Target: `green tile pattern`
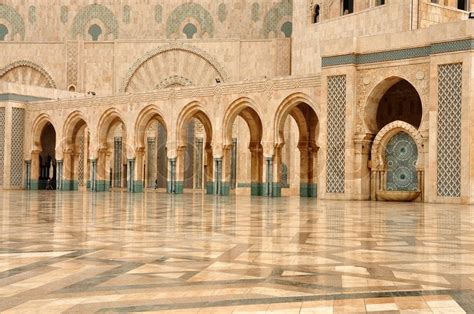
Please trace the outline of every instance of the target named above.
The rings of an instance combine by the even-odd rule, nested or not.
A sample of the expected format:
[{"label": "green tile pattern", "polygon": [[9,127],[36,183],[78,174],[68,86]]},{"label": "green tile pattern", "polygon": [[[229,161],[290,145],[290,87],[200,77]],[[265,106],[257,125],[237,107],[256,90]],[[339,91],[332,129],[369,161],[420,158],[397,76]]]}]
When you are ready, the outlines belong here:
[{"label": "green tile pattern", "polygon": [[263,32],[263,37],[268,38],[271,31],[277,33],[282,35],[276,37],[281,37],[284,35],[281,31],[281,26],[286,22],[291,22],[292,15],[293,9],[293,0],[282,0],[275,4],[267,13],[264,18],[263,25],[262,34]]},{"label": "green tile pattern", "polygon": [[252,4],[251,13],[251,19],[253,22],[257,22],[260,18],[260,4],[256,2]]},{"label": "green tile pattern", "polygon": [[62,5],[60,9],[60,19],[62,24],[66,24],[68,22],[69,16],[69,10],[68,6],[64,5]]},{"label": "green tile pattern", "polygon": [[401,60],[425,57],[436,54],[474,50],[474,39],[464,39],[455,41],[438,43],[434,43],[429,46],[425,46],[413,48],[386,51],[364,54],[349,54],[336,56],[322,57],[322,67],[326,67],[353,64],[367,64],[379,62],[384,62]]},{"label": "green tile pattern", "polygon": [[19,13],[13,8],[5,4],[0,4],[0,19],[3,19],[9,22],[12,28],[10,31],[12,37],[16,35],[16,34],[20,34],[21,39],[23,40],[25,36],[25,24],[23,19]]},{"label": "green tile pattern", "polygon": [[227,13],[227,8],[225,3],[221,3],[218,7],[218,18],[219,22],[223,23],[226,20],[228,12]]},{"label": "green tile pattern", "polygon": [[179,35],[182,31],[180,28],[183,23],[186,19],[190,17],[194,19],[199,23],[200,29],[202,34],[206,32],[211,39],[214,35],[214,22],[212,17],[210,13],[204,8],[200,5],[196,3],[186,3],[176,8],[168,17],[167,24],[167,29],[166,33],[168,38],[170,38],[174,35]]},{"label": "green tile pattern", "polygon": [[111,10],[104,6],[99,4],[92,4],[82,8],[77,14],[74,19],[71,30],[71,35],[72,39],[76,39],[79,34],[84,34],[86,28],[91,20],[95,19],[99,19],[105,26],[106,30],[105,29],[106,34],[113,34],[114,38],[118,38],[119,30],[119,25],[115,16]]},{"label": "green tile pattern", "polygon": [[36,23],[36,7],[33,5],[32,4],[29,8],[28,13],[28,19],[31,25],[32,24]]}]

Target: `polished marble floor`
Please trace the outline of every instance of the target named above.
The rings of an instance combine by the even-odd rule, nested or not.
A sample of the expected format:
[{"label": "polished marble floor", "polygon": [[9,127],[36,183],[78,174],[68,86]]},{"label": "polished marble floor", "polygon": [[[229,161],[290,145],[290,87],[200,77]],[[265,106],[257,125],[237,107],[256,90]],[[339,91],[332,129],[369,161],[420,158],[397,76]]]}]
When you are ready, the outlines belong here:
[{"label": "polished marble floor", "polygon": [[152,192],[142,194],[110,193],[0,191],[0,313],[44,313],[67,312],[73,313],[116,312],[222,313],[474,313],[474,206],[401,203],[325,201],[295,197],[272,198],[256,197],[218,197],[195,194],[174,196]]}]

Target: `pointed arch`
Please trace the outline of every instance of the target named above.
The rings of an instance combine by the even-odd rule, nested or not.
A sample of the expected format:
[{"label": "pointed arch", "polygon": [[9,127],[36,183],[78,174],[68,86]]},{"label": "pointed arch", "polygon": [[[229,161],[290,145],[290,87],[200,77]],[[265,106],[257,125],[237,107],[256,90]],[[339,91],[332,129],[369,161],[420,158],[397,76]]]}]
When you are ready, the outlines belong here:
[{"label": "pointed arch", "polygon": [[46,125],[50,124],[56,129],[49,115],[45,113],[41,113],[34,121],[32,127],[32,132],[33,146],[32,150],[37,150],[41,148],[41,137],[42,131]]},{"label": "pointed arch", "polygon": [[[295,93],[286,97],[280,104],[275,114],[274,123],[274,140],[276,145],[284,144],[284,140],[283,131],[284,124],[287,118],[293,111],[293,115],[295,115],[299,112],[299,116],[304,119],[297,119],[297,115],[294,120],[297,122],[298,126],[303,128],[307,131],[311,131],[311,132],[315,139],[318,132],[319,125],[318,121],[320,116],[320,111],[309,96],[303,93]],[[312,110],[316,119],[315,123],[312,125],[300,124],[306,119],[299,110],[295,111],[294,110],[299,104],[305,104],[309,106]]]},{"label": "pointed arch", "polygon": [[65,149],[72,144],[72,139],[74,138],[75,134],[79,128],[85,125],[87,126],[88,124],[86,119],[84,115],[81,111],[77,110],[69,114],[65,121],[63,128],[63,137],[65,141],[64,146]]},{"label": "pointed arch", "polygon": [[365,104],[364,111],[364,122],[366,131],[372,134],[376,134],[381,129],[377,124],[377,113],[379,109],[381,102],[383,98],[391,88],[396,86],[398,84],[404,82],[411,89],[416,93],[421,106],[421,113],[419,119],[419,123],[418,128],[422,121],[423,111],[424,107],[420,96],[421,94],[420,90],[417,88],[416,84],[413,84],[408,78],[400,76],[392,76],[384,79],[379,82],[370,92]]},{"label": "pointed arch", "polygon": [[194,101],[185,106],[178,116],[177,129],[177,137],[178,141],[183,142],[184,132],[183,131],[185,124],[193,118],[195,118],[199,120],[203,126],[206,133],[206,141],[207,139],[206,145],[210,145],[212,139],[213,133],[212,124],[206,111],[200,103],[196,101]]},{"label": "pointed arch", "polygon": [[223,126],[223,141],[224,145],[232,145],[232,127],[234,123],[237,116],[240,115],[244,119],[248,126],[250,130],[250,139],[251,145],[254,143],[260,143],[262,138],[263,128],[261,117],[261,115],[255,102],[251,99],[247,97],[240,97],[229,105],[224,115]]},{"label": "pointed arch", "polygon": [[163,117],[164,116],[157,106],[149,105],[141,110],[136,120],[134,130],[135,137],[134,140],[134,145],[136,149],[145,147],[145,137],[146,129],[151,120],[155,119],[159,121],[168,133],[168,129]]}]

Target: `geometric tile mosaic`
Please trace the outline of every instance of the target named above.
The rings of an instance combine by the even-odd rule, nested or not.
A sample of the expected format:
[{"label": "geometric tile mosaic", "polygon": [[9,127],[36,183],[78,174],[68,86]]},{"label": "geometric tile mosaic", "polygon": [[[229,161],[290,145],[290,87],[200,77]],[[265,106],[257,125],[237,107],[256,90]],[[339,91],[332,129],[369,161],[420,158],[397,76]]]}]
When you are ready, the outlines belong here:
[{"label": "geometric tile mosaic", "polygon": [[280,28],[283,23],[281,22],[291,22],[292,18],[293,6],[293,0],[281,0],[272,7],[267,13],[264,18],[263,22],[263,26],[262,33],[265,38],[269,37],[270,32],[274,32],[278,38],[280,33]]},{"label": "geometric tile mosaic", "polygon": [[22,185],[23,154],[24,132],[25,124],[25,110],[21,108],[12,108],[12,112],[11,147],[11,166],[10,183],[11,187],[21,187]]},{"label": "geometric tile mosaic", "polygon": [[200,35],[206,33],[211,39],[214,35],[214,24],[212,15],[203,7],[199,4],[195,3],[185,3],[174,9],[167,19],[167,29],[166,34],[169,39],[172,35],[179,35],[182,31],[180,28],[182,24],[187,18],[191,17],[197,21],[200,29]]},{"label": "geometric tile mosaic", "polygon": [[418,185],[416,165],[418,157],[417,145],[410,135],[404,132],[400,132],[391,138],[386,147],[385,155],[387,166],[387,178],[386,189],[389,191],[413,191],[417,190]]},{"label": "geometric tile mosaic", "polygon": [[9,22],[12,28],[11,31],[11,35],[9,35],[13,38],[16,34],[20,34],[21,39],[24,39],[25,33],[25,24],[21,15],[13,8],[5,4],[0,4],[0,19],[3,19]]},{"label": "geometric tile mosaic", "polygon": [[438,66],[438,107],[437,130],[437,192],[438,196],[449,197],[457,197],[461,196],[461,123],[462,97],[462,63],[447,64]]},{"label": "geometric tile mosaic", "polygon": [[345,128],[346,106],[346,75],[340,75],[338,76],[332,76],[328,77],[328,102],[327,135],[327,174],[326,191],[329,193],[344,193],[345,189]]},{"label": "geometric tile mosaic", "polygon": [[114,39],[118,38],[119,25],[112,11],[106,7],[102,5],[98,4],[92,4],[82,8],[77,14],[74,19],[71,29],[71,38],[76,39],[77,35],[85,33],[85,29],[89,22],[94,19],[99,19],[104,25],[106,29],[106,34],[113,34]]}]

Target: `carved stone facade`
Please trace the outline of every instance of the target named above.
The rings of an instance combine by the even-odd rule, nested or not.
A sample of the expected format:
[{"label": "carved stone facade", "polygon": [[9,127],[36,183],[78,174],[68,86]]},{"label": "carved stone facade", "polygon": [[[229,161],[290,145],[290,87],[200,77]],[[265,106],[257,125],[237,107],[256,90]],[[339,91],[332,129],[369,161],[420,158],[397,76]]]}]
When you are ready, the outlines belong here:
[{"label": "carved stone facade", "polygon": [[[242,194],[273,196],[296,195],[326,199],[365,200],[406,200],[457,203],[474,203],[474,193],[470,189],[474,175],[472,118],[469,112],[472,105],[474,25],[465,12],[421,1],[419,13],[405,0],[395,0],[382,4],[376,1],[355,1],[351,8],[344,8],[350,1],[315,0],[233,1],[129,1],[122,3],[79,1],[58,5],[57,1],[47,0],[48,5],[8,0],[0,4],[0,40],[0,86],[0,182],[3,188],[42,189],[50,177],[58,189],[101,191],[120,188],[133,193],[155,188],[172,193],[182,193],[194,188],[217,195]],[[432,16],[435,11],[442,15],[439,19]]]}]

